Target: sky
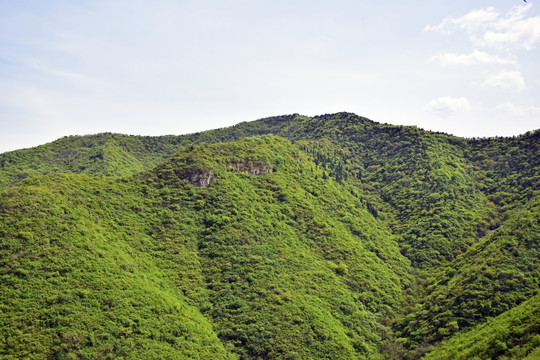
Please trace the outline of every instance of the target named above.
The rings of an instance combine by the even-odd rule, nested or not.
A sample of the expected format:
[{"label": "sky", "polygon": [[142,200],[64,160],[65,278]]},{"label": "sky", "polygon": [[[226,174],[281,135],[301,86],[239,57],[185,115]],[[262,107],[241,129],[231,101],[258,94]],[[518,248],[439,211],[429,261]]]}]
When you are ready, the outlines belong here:
[{"label": "sky", "polygon": [[271,116],[297,113],[310,116],[346,111],[383,123],[410,125],[465,137],[510,136],[540,128],[540,0],[502,0],[492,1],[470,0],[361,1],[355,0],[196,0],[0,0],[0,152],[35,146],[66,136],[113,132],[138,135],[182,134],[223,127]]}]

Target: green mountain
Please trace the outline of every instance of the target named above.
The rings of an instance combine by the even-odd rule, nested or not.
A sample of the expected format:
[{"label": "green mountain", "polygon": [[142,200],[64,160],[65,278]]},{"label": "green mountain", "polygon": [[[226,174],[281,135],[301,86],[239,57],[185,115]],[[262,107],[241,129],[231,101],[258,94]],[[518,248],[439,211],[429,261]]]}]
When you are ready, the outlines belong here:
[{"label": "green mountain", "polygon": [[538,316],[540,207],[540,130],[512,138],[464,139],[411,127],[383,125],[347,112],[310,118],[294,114],[239,124],[233,127],[180,136],[143,137],[115,134],[69,137],[39,147],[0,154],[0,357],[7,359],[167,359],[402,359],[529,358],[540,351],[540,321]]}]

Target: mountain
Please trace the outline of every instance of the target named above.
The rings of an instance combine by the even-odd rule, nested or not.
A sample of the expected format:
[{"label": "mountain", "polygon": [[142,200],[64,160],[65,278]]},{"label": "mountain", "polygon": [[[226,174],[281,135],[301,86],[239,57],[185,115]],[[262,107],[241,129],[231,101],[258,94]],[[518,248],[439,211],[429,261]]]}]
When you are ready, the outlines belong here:
[{"label": "mountain", "polygon": [[540,130],[512,138],[465,139],[410,127],[379,124],[347,112],[311,117],[288,115],[241,123],[233,127],[180,136],[145,137],[110,134],[67,137],[39,147],[0,154],[0,272],[1,282],[0,353],[4,359],[126,358],[277,359],[332,359],[505,358],[521,359],[539,352],[540,322],[538,317],[540,206]]}]

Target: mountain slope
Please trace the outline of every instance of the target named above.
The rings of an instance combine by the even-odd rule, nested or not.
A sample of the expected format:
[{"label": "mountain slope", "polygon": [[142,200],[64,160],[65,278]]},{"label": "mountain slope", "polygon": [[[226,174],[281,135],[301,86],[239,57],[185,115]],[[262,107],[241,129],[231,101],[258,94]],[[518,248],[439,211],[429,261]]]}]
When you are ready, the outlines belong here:
[{"label": "mountain slope", "polygon": [[128,175],[153,167],[174,153],[179,147],[178,142],[180,138],[176,136],[146,137],[106,133],[88,136],[75,136],[65,137],[51,143],[32,148],[9,152],[0,154],[0,189],[6,188],[28,177],[41,174],[56,173],[83,173],[93,175]]},{"label": "mountain slope", "polygon": [[450,336],[460,330],[467,330],[488,318],[494,317],[511,309],[537,294],[540,287],[540,269],[538,261],[540,257],[540,196],[536,196],[521,208],[512,210],[507,213],[507,218],[500,227],[480,240],[455,260],[428,286],[426,295],[420,304],[401,322],[402,334],[412,343],[432,344]]},{"label": "mountain slope", "polygon": [[[3,357],[20,357],[137,358],[190,357],[213,358],[241,357],[361,359],[377,355],[380,334],[386,331],[377,314],[397,310],[403,290],[410,282],[409,263],[401,254],[393,236],[387,226],[373,217],[357,198],[345,196],[341,184],[315,177],[321,173],[298,148],[281,139],[266,137],[221,145],[195,147],[184,150],[159,167],[130,179],[91,177],[83,175],[52,175],[26,180],[2,194],[0,205],[2,217],[2,321]],[[200,183],[203,174],[213,174],[210,186]]]},{"label": "mountain slope", "polygon": [[126,212],[126,208],[144,208],[149,205],[131,185],[114,179],[97,179],[84,176],[65,175],[36,178],[2,194],[0,202],[2,248],[1,252],[2,304],[0,353],[3,358],[115,358],[137,354],[142,358],[197,357],[228,358],[227,353],[213,332],[211,325],[196,307],[190,305],[179,289],[163,281],[165,275],[150,254],[139,250],[150,240],[144,229],[149,220],[147,214],[138,211]]},{"label": "mountain slope", "polygon": [[445,360],[503,358],[532,360],[537,359],[540,352],[540,293],[529,300],[494,318],[489,319],[485,324],[478,326],[470,331],[455,336],[427,355],[424,359]]},{"label": "mountain slope", "polygon": [[[516,182],[511,177],[518,169],[527,168],[533,176],[522,178],[527,187],[538,187],[538,180],[534,172],[538,165],[538,145],[533,145],[539,134],[534,134],[521,143],[530,144],[528,148],[515,150],[512,159],[530,159],[529,163],[492,159],[497,154],[494,149],[513,148],[504,140],[493,142],[500,144],[486,150],[482,143],[470,145],[465,140],[441,134],[434,134],[411,127],[381,125],[353,114],[339,113],[311,118],[298,115],[275,117],[216,130],[176,137],[153,138],[106,134],[80,138],[74,137],[40,147],[0,155],[0,183],[5,187],[31,174],[57,172],[69,172],[112,175],[124,175],[153,167],[183,146],[203,142],[212,143],[239,139],[247,136],[273,133],[299,143],[305,151],[310,152],[317,164],[324,166],[328,175],[340,180],[356,178],[365,195],[372,198],[372,208],[385,207],[384,211],[395,217],[396,232],[404,235],[404,250],[417,266],[429,268],[449,261],[471,244],[478,235],[495,226],[498,220],[492,205],[481,190],[482,186],[498,189],[499,184],[485,168],[501,163],[510,169],[496,176],[506,182]],[[495,195],[488,192],[495,198],[505,197],[503,191]],[[491,154],[487,161],[485,153]]]},{"label": "mountain slope", "polygon": [[[353,114],[340,113],[313,117],[291,115],[269,118],[196,134],[153,138],[110,134],[64,138],[41,147],[0,154],[0,259],[2,266],[0,348],[2,356],[103,358],[107,357],[150,358],[357,358],[416,359],[463,334],[473,335],[490,317],[509,319],[520,315],[516,310],[538,293],[540,275],[538,271],[540,163],[540,130],[514,138],[464,139],[409,127],[378,124]],[[509,348],[516,345],[513,327],[500,333]],[[526,339],[533,339],[538,330],[532,325]],[[512,350],[515,357],[528,355],[528,351]]]}]

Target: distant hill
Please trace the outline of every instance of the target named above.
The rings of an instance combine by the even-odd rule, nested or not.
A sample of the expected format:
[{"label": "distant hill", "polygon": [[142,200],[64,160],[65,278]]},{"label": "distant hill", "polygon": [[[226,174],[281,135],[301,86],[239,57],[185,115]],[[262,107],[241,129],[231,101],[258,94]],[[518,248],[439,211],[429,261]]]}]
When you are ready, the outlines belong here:
[{"label": "distant hill", "polygon": [[348,112],[310,117],[295,114],[242,123],[232,127],[181,136],[146,137],[109,134],[65,137],[47,145],[0,154],[0,312],[0,357],[8,359],[200,358],[205,359],[401,359],[502,358],[519,359],[534,356],[540,345],[540,321],[538,316],[540,207],[540,130],[512,138],[465,139],[410,127],[379,124]]}]

